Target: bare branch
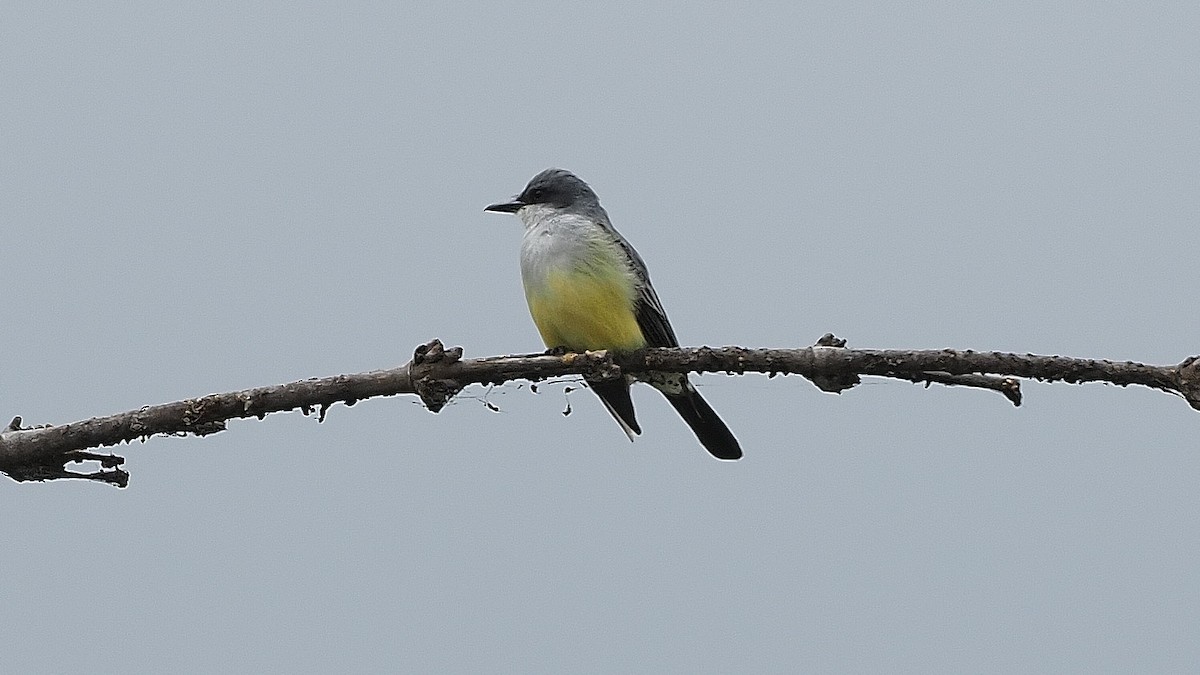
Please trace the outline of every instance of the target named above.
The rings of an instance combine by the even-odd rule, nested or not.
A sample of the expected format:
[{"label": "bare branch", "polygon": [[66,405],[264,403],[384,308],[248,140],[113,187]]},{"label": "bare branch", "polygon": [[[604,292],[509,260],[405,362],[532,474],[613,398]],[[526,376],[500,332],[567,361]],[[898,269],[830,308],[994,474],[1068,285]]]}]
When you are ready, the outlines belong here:
[{"label": "bare branch", "polygon": [[[206,435],[224,430],[226,420],[298,409],[307,415],[317,408],[320,420],[334,403],[352,405],[365,398],[415,393],[435,413],[469,384],[498,384],[517,379],[534,381],[577,374],[594,380],[647,371],[794,374],[808,378],[823,390],[837,393],[856,386],[861,375],[888,377],[915,382],[974,387],[997,391],[1017,406],[1022,402],[1018,378],[1075,383],[1102,381],[1122,386],[1139,385],[1178,395],[1200,411],[1200,358],[1192,356],[1177,366],[1154,366],[1137,363],[1011,353],[950,350],[864,350],[844,348],[845,342],[827,334],[815,346],[801,349],[693,348],[661,348],[618,354],[604,352],[535,354],[462,360],[462,348],[445,349],[437,339],[418,348],[409,364],[392,369],[314,379],[195,398],[57,426],[23,427],[19,416],[0,432],[0,470],[19,482],[81,477],[125,487],[129,478],[120,456],[85,451],[158,435]],[[99,462],[100,470],[90,473],[70,472],[65,467],[69,462]]]}]

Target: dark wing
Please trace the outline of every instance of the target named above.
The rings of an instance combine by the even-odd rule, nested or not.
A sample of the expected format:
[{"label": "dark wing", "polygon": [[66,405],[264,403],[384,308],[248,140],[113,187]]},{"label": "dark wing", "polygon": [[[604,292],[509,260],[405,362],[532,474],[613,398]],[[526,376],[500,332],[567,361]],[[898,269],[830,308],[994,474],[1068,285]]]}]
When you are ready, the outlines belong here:
[{"label": "dark wing", "polygon": [[679,343],[648,277],[646,277],[643,285],[640,290],[637,309],[637,321],[647,341],[647,345],[653,347],[678,347]]},{"label": "dark wing", "polygon": [[603,221],[615,240],[628,257],[639,279],[639,294],[637,300],[636,314],[639,326],[650,347],[677,347],[679,344],[659,299],[651,283],[645,263],[630,243],[615,230],[605,217]]}]

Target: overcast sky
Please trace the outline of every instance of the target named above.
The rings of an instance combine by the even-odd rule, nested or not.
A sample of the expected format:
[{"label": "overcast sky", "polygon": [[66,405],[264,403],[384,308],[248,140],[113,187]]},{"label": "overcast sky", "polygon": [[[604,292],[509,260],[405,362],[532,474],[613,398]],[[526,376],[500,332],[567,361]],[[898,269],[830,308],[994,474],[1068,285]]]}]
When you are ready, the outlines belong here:
[{"label": "overcast sky", "polygon": [[[1195,285],[1200,215],[1200,11],[1196,4],[990,3],[710,5],[674,4],[333,3],[323,8],[231,3],[8,3],[0,23],[0,278],[6,316],[0,339],[0,414],[56,424],[214,392],[396,366],[434,336],[476,357],[541,350],[518,280],[519,221],[481,209],[518,192],[537,170],[563,166],[591,182],[618,228],[641,251],[682,344],[800,347],[831,331],[859,347],[993,349],[1174,364],[1200,351]],[[558,385],[470,388],[438,416],[406,397],[335,407],[324,424],[296,413],[231,423],[227,432],[201,439],[160,438],[119,448],[133,477],[127,490],[80,482],[19,484],[0,478],[3,662],[11,672],[946,672],[1179,672],[1200,670],[1200,413],[1153,390],[1026,383],[1020,409],[993,393],[876,380],[836,397],[799,378],[705,376],[696,382],[743,444],[743,462],[713,461],[659,394],[642,385],[633,392],[645,434],[632,445],[590,392]]]}]

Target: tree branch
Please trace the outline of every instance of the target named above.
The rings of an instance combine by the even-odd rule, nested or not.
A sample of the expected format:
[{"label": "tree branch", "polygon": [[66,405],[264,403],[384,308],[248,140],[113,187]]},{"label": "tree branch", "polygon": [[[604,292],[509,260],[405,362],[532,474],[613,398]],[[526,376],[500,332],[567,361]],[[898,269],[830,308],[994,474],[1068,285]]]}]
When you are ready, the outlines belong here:
[{"label": "tree branch", "polygon": [[[800,349],[692,348],[661,348],[618,354],[603,352],[537,354],[461,360],[462,348],[445,349],[438,340],[418,347],[411,362],[394,369],[314,379],[195,398],[57,426],[22,427],[20,416],[0,433],[0,470],[16,481],[39,481],[77,477],[126,487],[129,475],[122,467],[124,457],[85,451],[158,435],[206,435],[224,430],[226,420],[298,409],[307,415],[315,410],[322,421],[329,407],[340,402],[349,406],[365,398],[416,393],[430,411],[439,412],[451,398],[469,384],[498,384],[519,379],[535,381],[568,375],[581,375],[588,379],[606,379],[644,371],[791,374],[803,376],[825,391],[839,393],[858,384],[860,375],[888,377],[915,382],[975,387],[998,391],[1016,405],[1022,403],[1018,378],[1075,383],[1102,381],[1122,386],[1140,385],[1181,396],[1195,409],[1200,410],[1200,357],[1191,357],[1176,366],[1156,366],[1127,362],[963,350],[847,350],[844,341],[827,334],[812,347]],[[64,467],[70,462],[98,461],[100,470],[90,473],[71,472]]]}]

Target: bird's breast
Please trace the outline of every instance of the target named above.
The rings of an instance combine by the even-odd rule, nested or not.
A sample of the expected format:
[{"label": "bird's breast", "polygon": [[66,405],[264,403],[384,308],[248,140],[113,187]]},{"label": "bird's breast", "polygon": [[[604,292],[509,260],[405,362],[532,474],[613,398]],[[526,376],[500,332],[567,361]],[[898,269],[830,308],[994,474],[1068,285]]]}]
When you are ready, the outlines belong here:
[{"label": "bird's breast", "polygon": [[630,350],[645,346],[645,340],[636,319],[637,282],[627,258],[615,243],[576,232],[568,235],[551,231],[542,233],[533,228],[526,232],[522,248],[522,279],[530,312],[546,346],[585,350],[615,349]]}]

